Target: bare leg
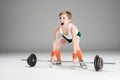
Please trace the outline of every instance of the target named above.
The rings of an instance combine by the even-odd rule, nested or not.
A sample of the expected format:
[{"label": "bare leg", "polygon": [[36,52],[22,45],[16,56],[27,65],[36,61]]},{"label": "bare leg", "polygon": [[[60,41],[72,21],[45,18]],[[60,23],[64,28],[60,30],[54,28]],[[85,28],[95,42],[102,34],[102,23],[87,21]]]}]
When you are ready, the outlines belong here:
[{"label": "bare leg", "polygon": [[[68,42],[63,38],[59,38],[56,45],[55,54],[58,62],[59,61],[61,60],[60,51],[60,47]],[[52,58],[51,56],[51,62],[54,63],[55,57],[54,55]]]},{"label": "bare leg", "polygon": [[84,62],[82,56],[82,51],[81,51],[79,43],[80,43],[80,38],[77,38],[77,54],[79,61],[80,67],[86,69],[87,67],[87,66]]},{"label": "bare leg", "polygon": [[74,43],[73,44],[73,64],[77,64],[79,58],[79,61],[83,60],[82,59],[82,51],[81,51],[79,43],[80,43],[80,37],[76,36],[76,39]]}]

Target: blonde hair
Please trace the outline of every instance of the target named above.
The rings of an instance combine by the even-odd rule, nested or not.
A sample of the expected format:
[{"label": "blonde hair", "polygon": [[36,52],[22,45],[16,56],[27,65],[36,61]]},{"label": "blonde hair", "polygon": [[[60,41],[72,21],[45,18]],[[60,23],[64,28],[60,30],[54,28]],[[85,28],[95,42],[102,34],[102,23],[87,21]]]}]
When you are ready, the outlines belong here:
[{"label": "blonde hair", "polygon": [[62,14],[66,14],[68,17],[68,19],[71,19],[72,17],[72,13],[68,11],[61,11],[59,14],[59,18]]}]

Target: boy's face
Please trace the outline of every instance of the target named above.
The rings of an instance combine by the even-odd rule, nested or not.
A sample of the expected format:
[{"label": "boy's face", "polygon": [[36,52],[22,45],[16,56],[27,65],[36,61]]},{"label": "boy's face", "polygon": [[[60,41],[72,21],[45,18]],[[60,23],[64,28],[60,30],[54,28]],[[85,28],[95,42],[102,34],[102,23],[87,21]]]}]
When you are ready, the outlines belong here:
[{"label": "boy's face", "polygon": [[62,14],[59,18],[59,20],[62,27],[64,24],[66,24],[70,23],[71,19],[68,18],[67,14]]}]

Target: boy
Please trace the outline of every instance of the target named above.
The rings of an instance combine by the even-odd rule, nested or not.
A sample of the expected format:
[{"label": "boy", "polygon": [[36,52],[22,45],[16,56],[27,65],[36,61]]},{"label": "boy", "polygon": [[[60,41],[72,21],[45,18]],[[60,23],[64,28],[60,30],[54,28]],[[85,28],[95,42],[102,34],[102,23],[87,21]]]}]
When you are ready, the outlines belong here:
[{"label": "boy", "polygon": [[[71,19],[72,15],[71,12],[67,11],[63,11],[59,13],[59,24],[56,29],[54,34],[53,47],[51,54],[51,60],[50,60],[52,64],[60,65],[61,63],[60,48],[61,46],[67,43],[71,43],[72,42],[73,49],[73,53],[72,55],[73,61],[72,59],[73,64],[77,64],[78,63],[78,59],[79,59],[80,67],[85,68],[87,68],[87,66],[83,61],[82,57],[82,53],[79,45],[81,34],[78,30],[76,26],[75,25],[71,23]],[[57,62],[55,62],[55,57],[57,58]]]}]

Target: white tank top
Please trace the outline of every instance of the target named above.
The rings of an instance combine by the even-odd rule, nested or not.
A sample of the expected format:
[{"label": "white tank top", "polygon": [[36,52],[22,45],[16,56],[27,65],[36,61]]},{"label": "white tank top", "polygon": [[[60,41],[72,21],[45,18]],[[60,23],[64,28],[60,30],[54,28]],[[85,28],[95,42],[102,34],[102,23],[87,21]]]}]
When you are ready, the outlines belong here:
[{"label": "white tank top", "polygon": [[[67,35],[63,34],[62,27],[60,25],[60,34],[64,35],[67,39],[72,39],[72,35],[71,31],[72,23],[70,23],[68,27],[68,34]],[[78,33],[78,29],[76,29],[76,35]]]}]

